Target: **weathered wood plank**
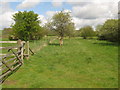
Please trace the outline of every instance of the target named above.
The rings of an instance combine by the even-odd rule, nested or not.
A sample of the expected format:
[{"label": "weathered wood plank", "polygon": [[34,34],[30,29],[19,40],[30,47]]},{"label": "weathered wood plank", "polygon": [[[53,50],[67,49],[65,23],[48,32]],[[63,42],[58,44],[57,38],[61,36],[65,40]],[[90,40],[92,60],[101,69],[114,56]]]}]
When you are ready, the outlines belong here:
[{"label": "weathered wood plank", "polygon": [[[9,56],[13,56],[15,54],[11,53],[13,54],[7,54],[1,58],[4,58],[2,59],[9,57]],[[14,53],[17,54],[21,53],[21,51],[20,51],[16,52]]]},{"label": "weathered wood plank", "polygon": [[2,67],[2,71],[5,71],[7,69],[8,71],[9,67],[8,69],[5,65],[5,67]]},{"label": "weathered wood plank", "polygon": [[12,58],[8,60],[5,61],[5,63],[6,63],[13,60],[17,59],[17,57],[13,57],[15,58]]},{"label": "weathered wood plank", "polygon": [[4,73],[5,74],[0,75],[0,79],[1,79],[7,75],[12,71],[9,70]]},{"label": "weathered wood plank", "polygon": [[5,54],[0,54],[0,56],[7,55]]},{"label": "weathered wood plank", "polygon": [[15,67],[12,69],[14,70],[23,64],[20,64],[22,63],[19,64]]},{"label": "weathered wood plank", "polygon": [[23,57],[24,51],[23,53],[24,48],[24,44],[22,43],[20,44],[22,45],[21,52],[21,60],[23,64]]},{"label": "weathered wood plank", "polygon": [[[9,64],[9,67],[11,67],[16,64],[20,62],[19,61],[15,61],[17,62],[13,62],[12,64]],[[12,70],[13,70],[13,69],[12,68]]]},{"label": "weathered wood plank", "polygon": [[0,43],[17,43],[17,41],[0,41]]},{"label": "weathered wood plank", "polygon": [[2,59],[6,58],[7,57],[15,55],[11,53],[9,54],[7,54],[2,57]]},{"label": "weathered wood plank", "polygon": [[15,49],[19,49],[16,47],[0,47],[0,51],[2,49],[12,49],[10,48]]},{"label": "weathered wood plank", "polygon": [[[16,58],[17,56],[17,58],[22,65],[22,61],[20,57],[19,59],[19,57],[11,48],[11,50],[15,56]],[[21,52],[21,51],[20,50],[20,52]]]},{"label": "weathered wood plank", "polygon": [[[10,73],[12,72],[9,70],[4,73],[5,74],[0,75],[0,79],[1,79]],[[17,66],[12,69],[14,70],[20,66],[22,65],[20,64],[17,65]]]},{"label": "weathered wood plank", "polygon": [[6,67],[12,71],[12,68],[8,65],[4,62],[6,61],[2,61],[2,62]]}]

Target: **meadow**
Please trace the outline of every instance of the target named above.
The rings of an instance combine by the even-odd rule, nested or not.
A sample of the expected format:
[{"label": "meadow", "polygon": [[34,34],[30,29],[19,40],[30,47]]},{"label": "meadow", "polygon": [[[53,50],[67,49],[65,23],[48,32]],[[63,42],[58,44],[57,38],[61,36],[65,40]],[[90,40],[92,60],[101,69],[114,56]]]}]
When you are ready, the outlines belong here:
[{"label": "meadow", "polygon": [[13,74],[3,83],[2,87],[5,88],[117,88],[118,86],[118,48],[117,44],[105,41],[99,41],[95,39],[86,39],[86,40],[79,37],[69,39],[67,38],[64,39],[64,44],[61,48],[59,45],[59,41],[57,40],[56,40],[50,44],[40,50],[36,50],[42,45],[43,41],[47,42],[48,38],[42,41],[30,42],[30,47],[34,50],[35,54],[35,55],[30,56],[29,60],[24,59],[24,65],[19,68],[18,71]]}]

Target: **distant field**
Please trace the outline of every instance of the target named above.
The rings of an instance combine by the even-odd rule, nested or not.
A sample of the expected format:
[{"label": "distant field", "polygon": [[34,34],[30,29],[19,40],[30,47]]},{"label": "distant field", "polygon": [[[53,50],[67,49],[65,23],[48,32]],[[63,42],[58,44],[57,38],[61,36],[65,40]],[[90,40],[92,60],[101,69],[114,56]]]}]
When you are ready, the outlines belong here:
[{"label": "distant field", "polygon": [[[35,55],[31,56],[29,60],[24,60],[25,62],[24,66],[23,66],[15,73],[9,77],[3,85],[4,88],[63,88],[112,88],[117,88],[118,86],[118,48],[116,44],[111,43],[104,41],[99,41],[94,39],[84,40],[80,38],[73,38],[69,39],[64,39],[64,44],[61,48],[58,43],[58,39],[51,44],[45,47],[40,51],[37,51]],[[34,47],[33,42],[31,43],[32,47],[33,48],[38,47],[39,47],[40,43],[40,42]]]}]

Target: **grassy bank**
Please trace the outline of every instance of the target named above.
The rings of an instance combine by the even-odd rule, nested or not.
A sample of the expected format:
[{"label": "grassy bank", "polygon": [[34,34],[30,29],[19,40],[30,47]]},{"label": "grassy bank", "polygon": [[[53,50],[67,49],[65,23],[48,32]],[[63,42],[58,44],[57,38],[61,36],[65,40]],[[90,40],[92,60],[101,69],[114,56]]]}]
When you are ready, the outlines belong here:
[{"label": "grassy bank", "polygon": [[[3,85],[3,87],[8,88],[58,88],[103,88],[110,87],[108,88],[113,88],[118,87],[118,48],[116,44],[111,43],[104,41],[98,41],[94,39],[84,40],[80,38],[73,38],[69,39],[64,39],[64,44],[61,48],[58,43],[58,39],[51,44],[37,52],[34,56],[31,56],[29,60],[25,60],[25,62],[23,66],[15,73],[8,78]],[[35,47],[35,42],[31,44],[31,47],[34,48],[38,47],[40,43],[39,44],[39,40],[36,45]]]}]

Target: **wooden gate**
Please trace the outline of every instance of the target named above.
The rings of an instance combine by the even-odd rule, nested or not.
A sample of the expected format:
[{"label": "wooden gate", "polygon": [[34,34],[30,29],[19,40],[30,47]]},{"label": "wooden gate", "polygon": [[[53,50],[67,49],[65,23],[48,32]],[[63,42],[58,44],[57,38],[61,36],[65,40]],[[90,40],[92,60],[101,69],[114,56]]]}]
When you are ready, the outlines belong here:
[{"label": "wooden gate", "polygon": [[[1,50],[6,49],[8,50],[9,54],[5,54],[7,55],[3,54],[4,55],[1,54],[2,55],[0,59],[0,72],[1,70],[0,75],[0,84],[4,82],[5,79],[19,67],[23,64],[24,52],[25,48],[24,50],[25,42],[26,41],[17,40],[19,41],[0,41],[0,43],[3,43],[1,44],[6,43],[17,43],[17,46],[11,47],[0,47]],[[16,48],[16,52],[15,50]]]}]

